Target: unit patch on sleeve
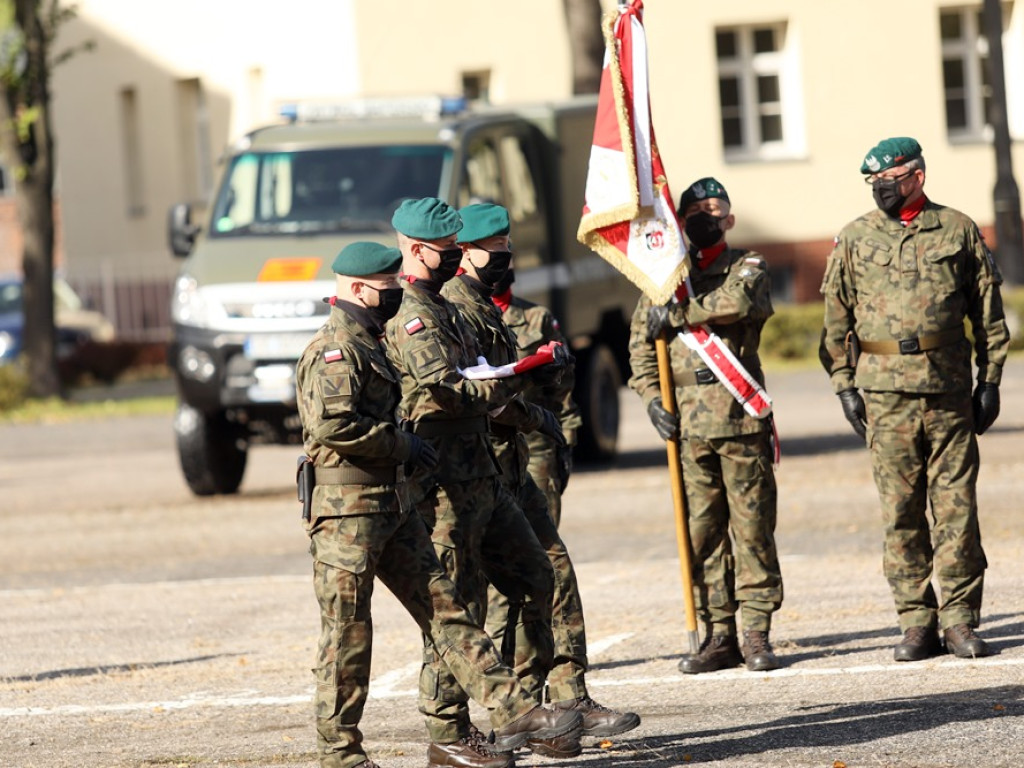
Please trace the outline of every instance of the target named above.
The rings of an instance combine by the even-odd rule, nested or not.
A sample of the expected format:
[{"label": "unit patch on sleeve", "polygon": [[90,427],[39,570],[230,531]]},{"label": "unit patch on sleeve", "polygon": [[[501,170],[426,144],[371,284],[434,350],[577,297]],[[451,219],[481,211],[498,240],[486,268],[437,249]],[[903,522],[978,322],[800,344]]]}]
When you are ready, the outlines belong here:
[{"label": "unit patch on sleeve", "polygon": [[419,317],[416,317],[404,324],[404,328],[409,335],[412,335],[422,330],[425,326],[423,322]]}]

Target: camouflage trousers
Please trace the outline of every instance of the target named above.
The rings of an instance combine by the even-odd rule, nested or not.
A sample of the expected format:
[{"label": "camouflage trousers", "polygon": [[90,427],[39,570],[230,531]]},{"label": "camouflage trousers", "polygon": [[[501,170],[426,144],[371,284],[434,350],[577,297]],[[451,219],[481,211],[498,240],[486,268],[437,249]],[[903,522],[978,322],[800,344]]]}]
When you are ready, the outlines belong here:
[{"label": "camouflage trousers", "polygon": [[[544,683],[551,668],[553,653],[551,610],[554,576],[546,553],[517,504],[495,476],[460,483],[452,482],[431,489],[415,506],[429,530],[435,550],[444,569],[466,601],[478,626],[483,628],[487,582],[492,583],[520,607],[522,627],[516,638],[523,643],[523,655],[517,653],[514,671],[525,690],[536,704],[542,701]],[[434,645],[425,637],[424,660],[419,689],[419,709],[426,717],[428,735],[434,743],[451,743],[469,734],[470,716],[467,691],[436,651]]]},{"label": "camouflage trousers", "polygon": [[[964,623],[976,628],[980,621],[984,574],[987,564],[981,542],[976,495],[979,455],[970,396],[964,393],[928,394],[921,395],[864,391],[868,426],[868,439],[875,482],[880,497],[885,531],[883,569],[894,597],[901,631],[914,626],[947,627]],[[941,595],[940,604],[931,580],[934,575]],[[930,531],[927,510],[930,501],[933,524]]]},{"label": "camouflage trousers", "polygon": [[710,439],[689,438],[679,441],[691,548],[694,597],[698,619],[714,634],[735,635],[737,609],[744,630],[769,631],[772,614],[782,605],[783,584],[774,537],[777,513],[777,496],[769,431],[765,430],[756,434]]},{"label": "camouflage trousers", "polygon": [[[549,514],[545,495],[529,475],[522,472],[521,482],[512,487],[510,482],[505,487],[516,494],[516,499],[538,540],[546,552],[554,572],[554,591],[551,616],[554,651],[553,663],[547,678],[547,693],[550,701],[565,701],[586,696],[585,674],[588,667],[586,639],[582,603],[574,568],[566,548]],[[503,594],[492,586],[488,592],[487,632],[499,647],[503,647],[509,616],[509,603]],[[515,667],[525,664],[531,647],[522,643],[523,629],[521,620],[516,627],[515,650]]]},{"label": "camouflage trousers", "polygon": [[497,729],[525,714],[536,704],[509,669],[502,665],[492,641],[479,627],[434,554],[429,535],[421,519],[414,513],[382,513],[352,516],[317,518],[311,530],[311,553],[314,559],[314,588],[320,607],[322,628],[318,646],[315,701],[319,756],[321,768],[351,768],[366,759],[358,726],[366,700],[369,681],[373,632],[370,609],[375,575],[393,593],[432,642],[432,648],[472,697],[490,711],[493,726]]},{"label": "camouflage trousers", "polygon": [[560,524],[563,489],[559,479],[558,455],[553,443],[550,439],[534,440],[532,434],[529,443],[529,458],[528,471],[536,485],[544,494],[547,505],[547,512],[554,522],[556,529]]}]

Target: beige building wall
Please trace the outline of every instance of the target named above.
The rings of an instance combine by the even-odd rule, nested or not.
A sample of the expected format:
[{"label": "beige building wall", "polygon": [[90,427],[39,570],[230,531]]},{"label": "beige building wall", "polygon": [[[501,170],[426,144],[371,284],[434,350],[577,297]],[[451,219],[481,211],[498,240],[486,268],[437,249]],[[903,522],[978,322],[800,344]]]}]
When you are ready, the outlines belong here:
[{"label": "beige building wall", "polygon": [[[291,0],[283,5],[226,0],[78,0],[78,17],[61,32],[58,49],[94,39],[96,50],[78,55],[58,69],[53,80],[55,131],[58,141],[58,190],[63,206],[66,271],[73,281],[115,282],[133,279],[168,282],[177,267],[166,246],[166,212],[172,202],[206,200],[216,177],[216,161],[224,147],[251,127],[275,120],[281,103],[364,95],[458,94],[467,78],[499,105],[569,96],[571,77],[566,25],[559,0]],[[818,0],[732,0],[721,4],[646,0],[654,126],[675,196],[694,178],[714,174],[730,189],[738,219],[734,242],[762,247],[777,264],[820,265],[838,228],[873,205],[858,170],[862,156],[880,137],[909,134],[921,140],[928,162],[928,192],[934,200],[960,208],[988,227],[993,219],[994,154],[987,140],[951,141],[946,131],[939,9],[982,6],[980,2],[953,5],[945,0],[862,0],[855,4]],[[736,156],[723,151],[715,30],[778,24],[785,45],[772,64],[782,73],[786,141],[763,156]],[[1024,137],[1024,1],[1007,3],[1006,65],[1013,133]],[[1016,174],[1024,174],[1024,149],[1014,148]]]}]

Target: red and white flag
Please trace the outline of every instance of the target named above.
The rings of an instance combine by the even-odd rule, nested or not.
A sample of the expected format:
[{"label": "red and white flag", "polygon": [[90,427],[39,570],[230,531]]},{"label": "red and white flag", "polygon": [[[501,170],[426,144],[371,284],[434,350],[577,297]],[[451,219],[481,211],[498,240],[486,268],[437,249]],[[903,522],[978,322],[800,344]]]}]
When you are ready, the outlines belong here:
[{"label": "red and white flag", "polygon": [[583,211],[577,238],[608,261],[658,304],[667,301],[688,272],[689,265],[665,172],[655,141],[649,100],[646,38],[642,20],[643,0],[635,0],[617,14],[607,16],[604,25],[606,48]]},{"label": "red and white flag", "polygon": [[516,362],[498,366],[491,366],[484,357],[478,357],[478,365],[465,368],[457,368],[458,372],[466,379],[475,380],[502,378],[523,373],[540,366],[553,363],[563,352],[561,342],[553,341],[539,347],[537,351]]}]

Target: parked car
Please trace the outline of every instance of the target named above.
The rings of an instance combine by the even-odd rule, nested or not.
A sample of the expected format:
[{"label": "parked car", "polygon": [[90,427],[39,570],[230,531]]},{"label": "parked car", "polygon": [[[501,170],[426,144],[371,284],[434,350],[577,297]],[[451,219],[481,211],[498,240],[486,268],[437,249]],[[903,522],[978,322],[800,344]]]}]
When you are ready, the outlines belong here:
[{"label": "parked car", "polygon": [[[64,279],[57,277],[54,281],[54,309],[57,338],[57,358],[61,359],[69,357],[82,344],[88,341],[109,342],[116,336],[114,326],[103,314],[86,308],[81,299]],[[21,353],[24,321],[22,304],[23,290],[23,277],[16,275],[0,276],[0,365],[14,360]]]}]

